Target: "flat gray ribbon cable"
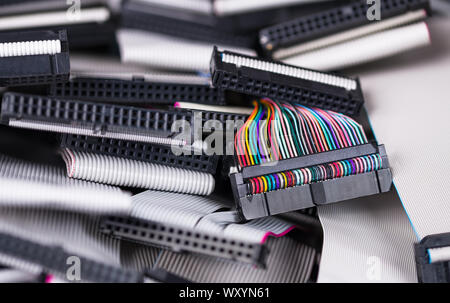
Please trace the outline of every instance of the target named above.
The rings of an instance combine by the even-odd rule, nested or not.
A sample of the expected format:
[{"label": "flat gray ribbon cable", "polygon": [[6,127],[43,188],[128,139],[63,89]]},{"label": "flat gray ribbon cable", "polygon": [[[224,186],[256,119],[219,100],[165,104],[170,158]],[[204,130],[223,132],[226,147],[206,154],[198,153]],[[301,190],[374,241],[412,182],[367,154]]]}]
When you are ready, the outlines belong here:
[{"label": "flat gray ribbon cable", "polygon": [[194,282],[207,283],[296,283],[308,282],[314,266],[317,262],[318,255],[315,249],[308,246],[288,237],[282,238],[269,238],[266,243],[270,252],[267,261],[267,265],[265,269],[259,268],[246,264],[220,259],[190,254],[181,254],[153,247],[148,247],[132,243],[122,242],[121,247],[121,265],[127,268],[139,271],[149,268],[161,268]]},{"label": "flat gray ribbon cable", "polygon": [[55,166],[48,166],[20,160],[0,155],[0,206],[44,208],[76,211],[92,214],[127,214],[131,208],[131,198],[129,194],[121,191],[119,188],[83,181],[70,179],[64,175],[64,168]]},{"label": "flat gray ribbon cable", "polygon": [[213,192],[215,184],[215,180],[212,174],[185,169],[156,164],[113,156],[74,151],[66,148],[62,150],[61,154],[66,164],[68,177],[107,184],[143,188],[149,188],[164,191],[169,191],[200,195],[208,195]]},{"label": "flat gray ribbon cable", "polygon": [[[112,265],[120,265],[120,242],[116,239],[111,238],[99,232],[99,226],[102,215],[127,215],[131,210],[132,203],[131,196],[123,192],[119,188],[68,178],[65,174],[64,167],[45,165],[16,159],[0,155],[0,232],[6,233],[44,245],[59,246],[76,255]],[[20,259],[13,256],[1,256],[0,261],[27,267]],[[32,267],[29,272],[33,272]]]},{"label": "flat gray ribbon cable", "polygon": [[[373,129],[378,139],[385,144],[393,171],[394,181],[401,203],[390,194],[337,204],[319,208],[319,216],[322,222],[324,231],[324,241],[323,254],[319,275],[319,282],[406,282],[417,281],[414,258],[413,245],[427,235],[450,232],[450,208],[448,202],[450,183],[448,178],[450,146],[448,120],[450,105],[448,98],[450,91],[448,83],[450,67],[450,42],[447,38],[450,27],[450,20],[435,18],[430,21],[430,30],[434,43],[431,48],[397,58],[384,61],[380,64],[367,65],[361,76],[361,81],[367,95],[367,106]],[[413,228],[407,228],[408,216]],[[406,213],[401,209],[402,203]]]},{"label": "flat gray ribbon cable", "polygon": [[380,282],[415,282],[417,278],[415,272],[414,255],[412,247],[415,237],[395,191],[388,193],[325,206],[318,208],[321,222],[323,226],[324,236],[321,260],[320,264],[318,282],[330,283],[339,282],[359,282],[363,283]]},{"label": "flat gray ribbon cable", "polygon": [[39,282],[42,278],[42,276],[18,270],[6,268],[2,269],[0,269],[0,283],[34,283]]},{"label": "flat gray ribbon cable", "polygon": [[426,46],[431,43],[427,24],[424,22],[414,24],[400,27],[384,31],[327,47],[291,57],[282,61],[285,63],[312,69],[328,71],[333,70],[339,70],[351,66],[353,66],[395,55],[417,48]]},{"label": "flat gray ribbon cable", "polygon": [[[64,167],[50,166],[16,159],[0,155],[0,231],[47,245],[57,245],[82,256],[104,263],[119,264],[119,241],[108,237],[98,231],[101,215],[112,214],[128,215],[131,210],[132,202],[130,196],[122,192],[119,188],[83,181],[71,179],[65,176]],[[75,197],[68,197],[64,192],[69,190],[76,191]],[[48,197],[53,197],[53,203],[48,204]],[[18,187],[4,186],[6,184],[13,184]],[[96,193],[95,199],[89,194]],[[38,195],[42,199],[35,199]],[[41,190],[37,192],[30,189]],[[32,199],[35,203],[31,204]]]},{"label": "flat gray ribbon cable", "polygon": [[[448,160],[450,153],[450,134],[448,124],[448,116],[450,112],[450,105],[448,98],[450,91],[448,81],[450,74],[450,42],[447,38],[450,27],[450,20],[435,18],[430,25],[431,34],[435,37],[436,42],[432,49],[426,50],[418,56],[403,57],[399,68],[391,61],[392,66],[383,69],[377,72],[362,77],[366,88],[369,92],[372,109],[370,115],[374,131],[379,139],[385,143],[389,153],[394,176],[394,181],[406,211],[411,220],[419,239],[427,235],[450,231],[450,209],[448,202],[450,182],[447,177],[450,166]],[[381,89],[390,83],[394,83],[389,90]],[[401,65],[407,61],[409,65]]]},{"label": "flat gray ribbon cable", "polygon": [[[118,43],[120,48],[121,61],[125,63],[131,63],[145,65],[157,69],[187,71],[201,71],[208,72],[210,67],[210,61],[214,44],[183,39],[139,30],[119,29],[116,34]],[[224,48],[232,50],[233,49],[241,53],[250,55],[256,53],[252,50],[240,48],[223,46]]]},{"label": "flat gray ribbon cable", "polygon": [[81,257],[85,257],[96,261],[113,265],[119,265],[120,242],[116,239],[107,236],[99,232],[100,217],[65,211],[59,211],[44,209],[35,209],[8,207],[0,207],[0,232],[6,233],[42,244],[60,246],[67,250]]},{"label": "flat gray ribbon cable", "polygon": [[312,248],[288,237],[277,239],[269,237],[267,244],[270,251],[267,261],[267,265],[265,269],[258,268],[244,264],[211,258],[206,258],[196,255],[179,254],[168,251],[162,251],[155,265],[191,281],[203,283],[207,282],[213,283],[298,283],[307,282],[310,276],[317,257],[315,249]]},{"label": "flat gray ribbon cable", "polygon": [[149,268],[153,268],[161,253],[163,249],[156,247],[148,246],[137,243],[125,241],[121,241],[120,248],[120,263],[122,267],[129,269],[138,271],[142,271]]},{"label": "flat gray ribbon cable", "polygon": [[131,216],[137,218],[156,222],[174,224],[183,227],[192,228],[205,216],[218,210],[227,208],[223,203],[216,201],[213,198],[207,197],[149,190],[132,196],[133,204],[131,212]]},{"label": "flat gray ribbon cable", "polygon": [[[293,224],[279,218],[271,217],[263,218],[239,224],[240,218],[226,203],[219,200],[215,196],[206,197],[149,190],[133,196],[133,208],[131,212],[132,217],[156,222],[172,224],[187,228],[193,228],[206,232],[222,234],[233,239],[259,243],[265,243],[269,246],[276,244],[270,244],[273,238],[283,236],[294,228]],[[162,267],[158,262],[166,258],[168,253],[176,261],[191,260],[191,254],[180,254],[176,253],[172,256],[167,250],[121,241],[121,266],[136,270],[141,270],[155,266]],[[274,281],[286,281],[292,278],[288,274],[280,273],[283,269],[274,264],[271,272],[256,270],[252,271],[253,267],[246,264],[228,261],[222,262],[224,260],[203,256],[196,256],[190,262],[197,262],[199,269],[206,265],[206,269],[221,265],[228,273],[229,282],[233,281],[234,275],[239,276],[239,272],[247,272],[246,276],[238,279],[249,282],[272,281],[269,273],[274,273]],[[282,238],[277,242],[276,248],[272,248],[269,255],[273,254],[273,251],[279,251],[278,255],[291,252],[295,254],[298,249],[299,254],[295,259],[301,266],[297,268],[299,273],[291,273],[293,281],[304,282],[309,275],[315,260],[316,253],[314,248]],[[208,282],[216,281],[215,277],[208,277]]]},{"label": "flat gray ribbon cable", "polygon": [[270,217],[254,220],[244,223],[240,223],[240,217],[234,211],[223,211],[229,210],[229,206],[213,197],[206,197],[149,190],[133,196],[133,205],[131,216],[137,218],[154,222],[165,223],[187,228],[195,228],[200,231],[221,233],[232,238],[252,242],[264,242],[268,236],[283,236],[293,229],[294,225],[279,218]]}]

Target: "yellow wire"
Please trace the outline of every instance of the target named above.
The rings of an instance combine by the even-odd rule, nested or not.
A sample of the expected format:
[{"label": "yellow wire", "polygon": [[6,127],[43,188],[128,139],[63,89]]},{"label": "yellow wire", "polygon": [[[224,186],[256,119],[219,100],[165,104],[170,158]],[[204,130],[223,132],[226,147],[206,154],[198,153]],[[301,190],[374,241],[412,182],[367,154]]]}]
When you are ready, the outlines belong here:
[{"label": "yellow wire", "polygon": [[283,173],[285,172],[281,172],[281,174],[283,177],[285,181],[284,186],[285,184],[284,188],[288,187],[287,186],[287,182],[288,184],[287,179],[287,178],[285,174]]},{"label": "yellow wire", "polygon": [[266,180],[265,177],[262,177],[262,178],[264,185],[264,192],[267,192],[268,190],[268,185]]},{"label": "yellow wire", "polygon": [[[248,152],[250,152],[249,142],[248,137],[248,125],[255,120],[254,119],[254,118],[259,110],[259,104],[254,99],[253,104],[255,107],[249,118],[244,126],[245,140],[245,144]],[[255,165],[255,163],[253,157],[250,157],[249,154],[246,153],[247,160],[252,164],[250,165]]]}]

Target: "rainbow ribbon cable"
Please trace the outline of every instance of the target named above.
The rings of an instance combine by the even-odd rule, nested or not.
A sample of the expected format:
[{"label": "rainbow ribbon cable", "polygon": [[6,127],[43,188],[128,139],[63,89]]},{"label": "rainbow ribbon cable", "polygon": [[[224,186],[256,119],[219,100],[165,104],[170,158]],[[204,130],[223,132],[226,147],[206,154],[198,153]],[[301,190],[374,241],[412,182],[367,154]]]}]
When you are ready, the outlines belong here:
[{"label": "rainbow ribbon cable", "polygon": [[[255,107],[249,118],[237,132],[235,139],[236,160],[239,172],[231,176],[235,199],[247,219],[340,201],[390,190],[392,179],[386,154],[383,146],[377,146],[369,142],[362,126],[352,119],[340,113],[314,108],[309,108],[302,105],[276,102],[268,99],[253,102]],[[303,195],[297,196],[292,194],[307,189]],[[255,195],[260,197],[260,205],[255,199]],[[280,190],[290,189],[289,194]]]}]

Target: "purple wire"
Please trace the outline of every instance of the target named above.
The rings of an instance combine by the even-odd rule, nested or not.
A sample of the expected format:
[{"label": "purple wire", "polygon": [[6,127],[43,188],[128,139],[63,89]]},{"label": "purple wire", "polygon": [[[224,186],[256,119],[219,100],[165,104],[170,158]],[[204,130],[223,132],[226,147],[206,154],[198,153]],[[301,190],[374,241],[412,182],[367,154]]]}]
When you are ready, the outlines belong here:
[{"label": "purple wire", "polygon": [[274,175],[276,179],[276,188],[279,189],[280,187],[280,181],[278,175],[279,174],[274,174]]},{"label": "purple wire", "polygon": [[333,128],[331,123],[329,122],[327,118],[322,116],[320,112],[317,112],[317,113],[322,119],[328,125],[333,137],[333,139],[337,147],[337,149],[340,149],[341,147],[338,140],[337,141],[336,135]]},{"label": "purple wire", "polygon": [[[263,120],[259,119],[257,123],[257,132],[256,130],[257,138],[257,149],[259,152],[260,148],[259,147],[261,146],[260,135],[260,122]],[[261,153],[260,152],[262,162],[266,162],[267,161],[266,156]],[[262,111],[261,117],[264,117],[265,115],[265,108],[263,108]]]},{"label": "purple wire", "polygon": [[352,167],[352,171],[351,174],[355,174],[356,172],[356,166],[353,159],[350,159],[349,161]]}]

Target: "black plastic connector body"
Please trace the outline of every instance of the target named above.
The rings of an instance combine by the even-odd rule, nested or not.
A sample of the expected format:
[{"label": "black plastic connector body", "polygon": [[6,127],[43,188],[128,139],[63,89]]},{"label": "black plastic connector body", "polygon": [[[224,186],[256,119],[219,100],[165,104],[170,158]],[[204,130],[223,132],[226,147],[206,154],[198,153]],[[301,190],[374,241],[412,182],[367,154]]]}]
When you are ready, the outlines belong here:
[{"label": "black plastic connector body", "polygon": [[229,137],[247,119],[246,115],[172,108],[168,109],[147,109],[127,106],[59,99],[34,95],[7,92],[3,96],[0,118],[0,123],[14,127],[46,131],[50,132],[97,137],[162,145],[176,147],[178,152],[193,151],[197,154],[204,151],[208,155],[212,155],[215,151],[210,151],[205,144],[201,144],[203,139],[208,140],[211,132],[221,133],[224,139]]},{"label": "black plastic connector body", "polygon": [[102,154],[163,165],[209,173],[214,175],[216,173],[219,156],[196,155],[193,152],[191,156],[185,155],[176,155],[172,152],[171,147],[160,145],[129,141],[120,140],[105,138],[94,137],[65,134],[61,136],[61,147],[83,152]]},{"label": "black plastic connector body", "polygon": [[70,45],[69,46],[70,50],[85,51],[92,50],[93,48],[114,49],[117,47],[116,34],[117,25],[115,20],[111,19],[111,20],[101,23],[92,23],[71,25],[65,26],[67,30],[70,41]]},{"label": "black plastic connector body", "polygon": [[[337,5],[331,1],[314,1],[312,2],[298,2],[288,6],[273,7],[268,9],[260,9],[232,14],[221,15],[220,12],[215,12],[218,20],[219,27],[225,31],[248,33],[253,35],[257,35],[260,29],[302,16],[315,13],[321,11],[335,7]],[[340,2],[348,2],[351,0],[340,0]]]},{"label": "black plastic connector body", "polygon": [[7,43],[33,41],[58,40],[61,42],[61,52],[54,54],[32,55],[0,57],[0,87],[9,86],[21,86],[47,84],[51,83],[68,81],[70,73],[70,67],[67,32],[65,30],[53,31],[46,31],[22,32],[0,33],[0,43]]},{"label": "black plastic connector body", "polygon": [[[371,144],[357,146],[295,158],[280,160],[275,166],[268,166],[264,165],[245,167],[239,172],[230,175],[231,184],[236,206],[247,220],[278,214],[351,199],[390,191],[392,183],[392,176],[384,146],[375,146]],[[379,153],[383,164],[382,169],[366,173],[347,176],[279,190],[257,194],[249,195],[247,189],[246,179],[296,169],[307,167],[369,155]]]},{"label": "black plastic connector body", "polygon": [[1,7],[2,6],[6,5],[4,6],[15,4],[20,4],[29,2],[33,2],[35,0],[2,0],[0,3]]},{"label": "black plastic connector body", "polygon": [[[45,272],[53,274],[61,278],[66,279],[67,271],[71,263],[67,263],[74,254],[69,253],[65,251],[60,247],[52,246],[47,246],[7,234],[0,233],[0,255],[31,265],[36,266]],[[141,273],[126,270],[97,262],[83,257],[79,257],[82,268],[81,277],[81,282],[114,283],[134,283],[143,281],[143,277]]]},{"label": "black plastic connector body", "polygon": [[[317,13],[305,16],[271,26],[260,30],[259,35],[260,44],[268,56],[274,51],[278,49],[288,47],[334,34],[361,26],[367,25],[373,23],[367,16],[369,9],[374,4],[370,4],[365,0],[359,0]],[[384,0],[380,1],[381,9],[381,20],[385,20],[412,11],[422,9],[426,10],[429,15],[431,15],[431,10],[429,0]]]},{"label": "black plastic connector body", "polygon": [[[97,103],[93,103],[71,100],[65,100],[34,95],[30,95],[8,92],[3,95],[1,118],[0,122],[11,125],[11,121],[15,121],[39,123],[47,123],[49,131],[78,134],[78,130],[90,133],[84,135],[103,136],[108,132],[119,133],[126,135],[134,135],[138,134],[149,135],[153,135],[161,137],[168,137],[172,135],[171,126],[177,120],[184,120],[191,123],[192,112],[183,110],[172,110],[146,109],[116,105]],[[67,127],[63,130],[61,127]]]},{"label": "black plastic connector body", "polygon": [[[80,9],[84,18],[78,20],[78,10],[71,9],[66,1],[56,0],[37,1],[33,0],[12,0],[11,3],[6,3],[0,2],[0,15],[11,17],[25,18],[29,17],[31,21],[27,26],[18,28],[12,24],[10,27],[7,26],[2,30],[10,32],[18,30],[41,31],[65,29],[70,42],[69,50],[83,50],[102,47],[117,47],[115,33],[117,26],[116,18],[103,0],[89,0],[79,1]],[[47,24],[45,18],[52,19],[51,24]],[[44,21],[42,23],[37,21],[41,16]],[[71,17],[73,17],[78,22],[72,22]],[[91,16],[96,16],[96,18],[91,19]],[[48,16],[49,13],[56,16]],[[61,18],[67,15],[67,19]]]},{"label": "black plastic connector body", "polygon": [[[213,86],[223,90],[229,90],[254,96],[271,98],[278,101],[283,101],[302,104],[311,107],[316,107],[343,113],[347,115],[354,116],[358,115],[364,102],[364,98],[359,80],[336,76],[346,80],[352,80],[356,81],[356,88],[353,90],[349,90],[343,87],[336,86],[305,79],[259,69],[227,63],[222,60],[223,54],[227,54],[252,60],[277,64],[289,69],[300,69],[297,67],[274,61],[264,60],[227,51],[221,52],[215,48],[212,55],[210,71],[211,73]],[[310,70],[301,68],[303,70],[330,76],[335,75]]]},{"label": "black plastic connector body", "polygon": [[59,98],[64,98],[100,102],[129,104],[147,104],[151,103],[158,104],[168,104],[172,105],[176,102],[190,102],[214,105],[222,105],[226,104],[225,96],[224,92],[212,87],[208,85],[192,84],[170,83],[148,82],[140,79],[126,80],[89,78],[77,77],[65,83],[57,83],[51,86],[49,95]]},{"label": "black plastic connector body", "polygon": [[427,236],[420,241],[420,243],[415,244],[415,255],[418,280],[421,283],[450,283],[450,260],[431,263],[429,251],[431,249],[450,247],[450,233],[444,233],[440,234],[436,234]]},{"label": "black plastic connector body", "polygon": [[232,33],[224,30],[219,24],[219,19],[213,16],[191,12],[185,10],[164,8],[164,7],[132,2],[127,2],[123,5],[122,12],[122,27],[151,31],[184,39],[188,39],[223,45],[240,47],[253,49],[257,46],[257,41],[254,35],[244,35],[238,32]]},{"label": "black plastic connector body", "polygon": [[110,217],[104,220],[101,224],[101,231],[114,237],[138,243],[160,247],[168,248],[176,252],[187,252],[228,259],[241,262],[248,263],[264,267],[268,253],[265,246],[261,244],[236,240],[216,234],[208,233],[192,229],[187,229],[172,225],[147,221],[135,218]]},{"label": "black plastic connector body", "polygon": [[[203,110],[201,111],[194,111],[197,115],[201,116],[202,124],[206,134],[210,129],[222,130],[226,132],[233,132],[233,136],[235,130],[242,126],[244,122],[248,119],[248,115],[244,114],[230,113],[217,112],[213,111],[207,111]],[[238,122],[243,123],[240,126]]]},{"label": "black plastic connector body", "polygon": [[54,124],[63,124],[73,127],[87,128],[93,130],[93,135],[100,135],[108,131],[121,131],[128,134],[133,134],[142,132],[168,136],[172,135],[171,129],[174,121],[181,120],[191,123],[191,128],[197,129],[204,129],[207,133],[209,128],[219,127],[223,130],[233,130],[237,127],[233,122],[244,121],[248,118],[248,115],[172,108],[168,109],[148,109],[119,105],[72,100],[9,92],[3,94],[0,122],[7,125],[10,120],[21,120],[53,123]]}]

